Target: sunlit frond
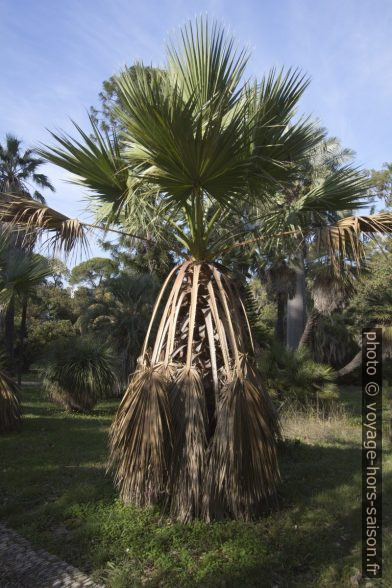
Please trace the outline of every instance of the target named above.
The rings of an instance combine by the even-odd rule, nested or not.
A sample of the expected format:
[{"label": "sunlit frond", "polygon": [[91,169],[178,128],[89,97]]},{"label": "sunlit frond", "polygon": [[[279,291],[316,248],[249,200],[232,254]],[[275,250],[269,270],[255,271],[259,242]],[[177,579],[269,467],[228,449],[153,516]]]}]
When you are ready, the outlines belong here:
[{"label": "sunlit frond", "polygon": [[121,153],[118,138],[115,132],[111,134],[100,130],[90,116],[91,128],[91,135],[87,134],[75,122],[74,125],[81,138],[75,139],[65,134],[50,133],[58,146],[46,146],[38,152],[49,161],[65,169],[74,175],[69,181],[88,189],[90,197],[112,204],[113,218],[120,211],[126,200],[128,191],[128,176]]},{"label": "sunlit frond", "polygon": [[328,253],[334,268],[338,270],[341,266],[342,260],[347,259],[359,265],[365,254],[363,236],[370,238],[377,238],[377,235],[383,235],[392,233],[392,214],[388,212],[381,212],[376,214],[367,216],[349,216],[339,220],[336,224],[325,227],[318,232],[318,239],[320,248]]}]

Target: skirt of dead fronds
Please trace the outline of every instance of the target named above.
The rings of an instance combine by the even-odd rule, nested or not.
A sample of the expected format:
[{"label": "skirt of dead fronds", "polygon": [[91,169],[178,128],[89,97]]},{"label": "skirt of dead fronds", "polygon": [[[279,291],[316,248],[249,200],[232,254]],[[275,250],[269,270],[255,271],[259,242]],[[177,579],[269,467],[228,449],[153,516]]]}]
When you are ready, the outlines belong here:
[{"label": "skirt of dead fronds", "polygon": [[[199,517],[207,520],[226,517],[248,520],[258,516],[275,503],[277,485],[279,477],[276,448],[278,425],[276,413],[255,366],[253,340],[240,288],[227,271],[215,264],[187,262],[173,270],[163,287],[156,304],[137,369],[124,396],[111,429],[111,467],[123,501],[141,505],[160,504],[176,519],[186,521]],[[164,307],[152,349],[148,346],[158,310],[163,303]]]},{"label": "skirt of dead fronds", "polygon": [[0,433],[8,433],[19,429],[21,420],[21,409],[20,402],[18,398],[18,390],[16,384],[8,374],[1,368],[0,371]]}]

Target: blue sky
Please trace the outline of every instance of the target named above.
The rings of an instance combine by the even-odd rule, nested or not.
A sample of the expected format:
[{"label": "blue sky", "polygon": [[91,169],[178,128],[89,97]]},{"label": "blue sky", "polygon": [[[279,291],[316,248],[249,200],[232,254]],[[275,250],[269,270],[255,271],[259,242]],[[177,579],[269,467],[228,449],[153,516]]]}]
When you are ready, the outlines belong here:
[{"label": "blue sky", "polygon": [[[392,0],[238,0],[182,1],[70,0],[0,0],[1,89],[0,94],[0,140],[8,131],[17,134],[30,146],[51,140],[45,128],[71,130],[70,118],[85,125],[88,106],[96,104],[102,81],[128,64],[138,60],[159,65],[164,62],[164,41],[184,22],[202,13],[219,20],[234,34],[240,45],[247,45],[252,53],[248,74],[259,77],[272,66],[298,66],[312,77],[312,83],[302,101],[302,111],[318,118],[331,134],[340,137],[344,145],[356,150],[359,165],[376,168],[392,158],[392,126],[390,118],[392,99]],[[80,215],[84,207],[82,190],[64,182],[68,174],[58,168],[47,166],[46,171],[57,188],[54,195],[48,194],[48,204],[72,216]]]}]

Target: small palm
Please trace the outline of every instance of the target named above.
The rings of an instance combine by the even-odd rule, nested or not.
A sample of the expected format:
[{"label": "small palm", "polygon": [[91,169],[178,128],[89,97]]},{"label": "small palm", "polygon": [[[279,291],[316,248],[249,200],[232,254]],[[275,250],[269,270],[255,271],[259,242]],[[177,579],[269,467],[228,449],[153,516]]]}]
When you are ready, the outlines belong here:
[{"label": "small palm", "polygon": [[41,202],[45,202],[43,195],[34,187],[46,188],[54,192],[54,188],[45,174],[38,173],[38,168],[46,162],[41,158],[36,156],[34,150],[30,149],[22,150],[22,145],[21,141],[11,134],[7,134],[5,144],[0,146],[0,191],[7,193],[14,193],[25,196],[29,196]]}]

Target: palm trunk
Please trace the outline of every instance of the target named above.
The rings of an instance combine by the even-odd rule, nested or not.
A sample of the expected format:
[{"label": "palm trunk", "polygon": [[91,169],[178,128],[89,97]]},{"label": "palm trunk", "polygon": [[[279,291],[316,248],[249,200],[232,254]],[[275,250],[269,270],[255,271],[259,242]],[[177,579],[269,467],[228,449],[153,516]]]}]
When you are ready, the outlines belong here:
[{"label": "palm trunk", "polygon": [[314,328],[317,323],[320,313],[314,307],[308,316],[305,327],[303,333],[299,342],[298,348],[300,349],[304,347],[309,347],[309,345]]},{"label": "palm trunk", "polygon": [[340,370],[336,371],[336,376],[339,378],[344,376],[352,372],[359,367],[362,363],[362,350],[361,348],[351,361],[342,368]]},{"label": "palm trunk", "polygon": [[287,305],[287,346],[293,349],[297,349],[305,326],[305,279],[304,258],[302,253],[299,257],[294,269],[296,277],[295,294],[293,298],[288,298]]},{"label": "palm trunk", "polygon": [[277,318],[275,328],[275,334],[278,341],[283,344],[284,340],[285,331],[284,326],[285,311],[286,305],[286,297],[284,293],[279,292],[277,295]]}]

